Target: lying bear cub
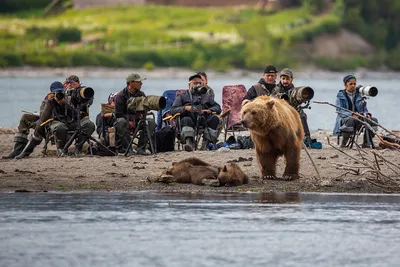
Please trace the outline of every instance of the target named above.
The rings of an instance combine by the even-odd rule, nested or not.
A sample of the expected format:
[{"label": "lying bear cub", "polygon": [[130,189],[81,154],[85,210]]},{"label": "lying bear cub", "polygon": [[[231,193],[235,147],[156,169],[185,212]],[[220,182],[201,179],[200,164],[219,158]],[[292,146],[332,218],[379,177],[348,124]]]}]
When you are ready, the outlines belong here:
[{"label": "lying bear cub", "polygon": [[[166,170],[160,178],[164,178],[169,175],[172,179],[168,180],[169,182],[186,183],[190,183],[198,185],[223,186],[236,186],[248,183],[248,177],[243,172],[238,165],[231,163],[225,164],[222,168],[220,167],[213,166],[197,158],[191,157],[178,162],[173,162],[172,167]],[[159,179],[160,182],[166,181],[163,179]]]}]

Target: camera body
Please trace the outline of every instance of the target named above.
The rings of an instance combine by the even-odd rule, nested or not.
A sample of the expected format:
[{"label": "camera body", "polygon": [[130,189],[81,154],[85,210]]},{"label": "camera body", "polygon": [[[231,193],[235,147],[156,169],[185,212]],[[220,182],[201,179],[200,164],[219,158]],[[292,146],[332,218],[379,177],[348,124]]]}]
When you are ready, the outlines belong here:
[{"label": "camera body", "polygon": [[376,87],[369,85],[365,86],[359,85],[356,88],[356,92],[361,94],[364,97],[369,97],[367,96],[375,97],[378,93],[378,89]]},{"label": "camera body", "polygon": [[94,90],[90,87],[82,86],[84,87],[80,87],[69,90],[63,91],[58,91],[54,94],[57,100],[61,100],[65,98],[67,96],[69,97],[72,105],[76,107],[81,104],[85,104],[92,100],[94,96]]},{"label": "camera body", "polygon": [[195,95],[196,94],[206,94],[208,90],[207,88],[202,85],[197,85],[192,88],[192,89]]}]

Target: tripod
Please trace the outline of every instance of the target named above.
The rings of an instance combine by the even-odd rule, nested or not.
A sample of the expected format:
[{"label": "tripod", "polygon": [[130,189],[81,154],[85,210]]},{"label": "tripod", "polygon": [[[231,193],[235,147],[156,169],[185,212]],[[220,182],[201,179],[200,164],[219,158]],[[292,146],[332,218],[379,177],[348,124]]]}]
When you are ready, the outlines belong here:
[{"label": "tripod", "polygon": [[307,120],[307,116],[305,112],[304,113],[304,109],[311,109],[311,107],[309,107],[310,103],[310,101],[308,101],[303,104],[305,105],[300,104],[297,108],[297,110],[300,116],[301,121],[304,131],[306,143],[307,143],[310,148],[312,143],[311,135],[308,124]]},{"label": "tripod", "polygon": [[[86,105],[87,104],[81,104],[77,110],[76,109],[77,115],[77,126],[72,135],[64,146],[62,150],[61,155],[66,155],[68,154],[68,150],[72,143],[77,137],[81,135],[87,137],[89,141],[90,140],[94,141],[98,146],[100,146],[109,152],[114,155],[118,155],[116,153],[111,150],[103,144],[91,136],[90,136],[81,130],[81,113],[82,107]],[[90,145],[91,155],[92,153],[92,149]]]},{"label": "tripod", "polygon": [[[123,156],[127,156],[135,138],[139,136],[139,131],[141,131],[141,135],[146,134],[145,147],[147,144],[147,142],[149,142],[151,153],[154,154],[156,153],[155,149],[156,145],[156,136],[154,133],[154,142],[155,143],[151,142],[151,134],[149,122],[147,118],[148,112],[149,111],[145,110],[137,111],[139,110],[135,111],[135,115],[141,116],[140,117],[140,119],[136,127],[132,137],[126,150]],[[153,113],[150,114],[154,117]]]}]

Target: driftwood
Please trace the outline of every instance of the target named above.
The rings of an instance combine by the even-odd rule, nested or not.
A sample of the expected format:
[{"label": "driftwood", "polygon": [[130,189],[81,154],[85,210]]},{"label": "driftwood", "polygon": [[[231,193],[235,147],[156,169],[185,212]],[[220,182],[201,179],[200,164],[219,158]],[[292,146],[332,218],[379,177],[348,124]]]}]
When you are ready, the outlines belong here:
[{"label": "driftwood", "polygon": [[[353,160],[360,164],[360,166],[347,164],[341,164],[333,163],[337,169],[348,171],[344,175],[350,173],[354,175],[365,175],[370,173],[375,177],[366,177],[366,181],[372,185],[382,188],[387,189],[396,190],[400,190],[400,182],[392,178],[388,173],[384,173],[380,165],[386,164],[387,170],[390,170],[396,177],[400,178],[400,166],[399,166],[383,157],[383,156],[376,151],[368,152],[364,151],[357,146],[358,154],[360,158],[350,155],[343,150],[337,147],[332,145],[328,136],[327,135],[327,140],[329,145],[336,150]],[[359,170],[363,169],[363,171]]]}]

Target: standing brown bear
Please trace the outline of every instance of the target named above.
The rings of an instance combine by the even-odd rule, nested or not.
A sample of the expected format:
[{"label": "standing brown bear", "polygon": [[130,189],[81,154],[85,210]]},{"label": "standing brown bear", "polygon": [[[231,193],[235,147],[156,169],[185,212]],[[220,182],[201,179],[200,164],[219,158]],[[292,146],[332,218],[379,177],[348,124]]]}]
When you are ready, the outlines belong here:
[{"label": "standing brown bear", "polygon": [[261,96],[252,101],[245,100],[241,109],[242,122],[245,127],[249,128],[251,137],[255,145],[258,160],[262,179],[276,179],[276,165],[278,157],[284,155],[286,160],[286,167],[282,178],[286,180],[299,179],[300,153],[304,137],[304,133],[300,117],[297,111],[284,100],[265,96]]}]

